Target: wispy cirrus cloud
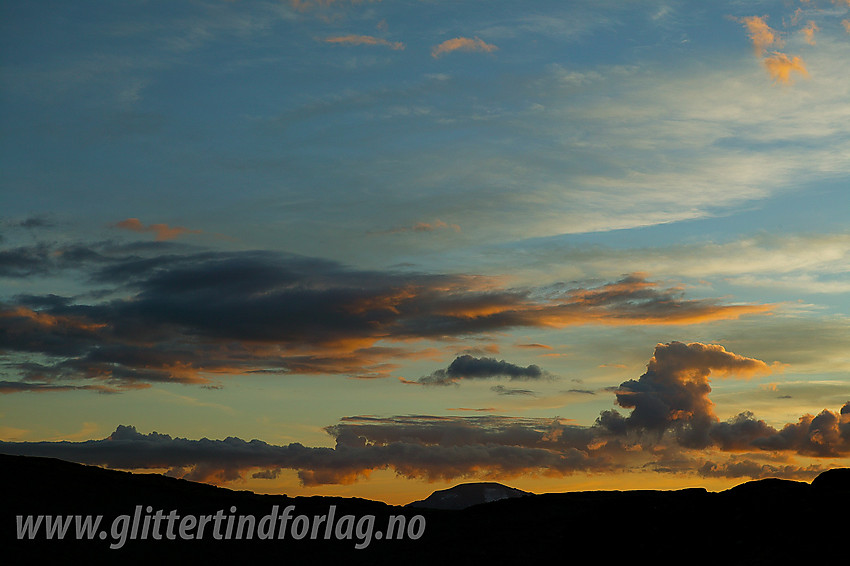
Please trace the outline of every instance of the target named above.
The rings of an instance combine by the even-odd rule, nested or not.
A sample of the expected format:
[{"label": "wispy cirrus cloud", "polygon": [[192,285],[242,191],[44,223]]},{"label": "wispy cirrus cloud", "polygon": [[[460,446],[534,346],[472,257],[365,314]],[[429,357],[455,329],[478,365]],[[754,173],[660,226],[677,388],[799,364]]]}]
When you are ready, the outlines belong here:
[{"label": "wispy cirrus cloud", "polygon": [[128,218],[114,224],[114,227],[130,231],[141,233],[155,233],[157,241],[171,240],[186,234],[201,234],[202,230],[194,230],[178,226],[173,227],[163,223],[145,225],[137,218]]},{"label": "wispy cirrus cloud", "polygon": [[526,389],[513,388],[509,388],[502,385],[491,386],[490,390],[498,395],[515,396],[513,395],[530,396],[534,396],[534,391]]},{"label": "wispy cirrus cloud", "polygon": [[462,228],[457,224],[450,224],[438,219],[431,222],[417,222],[409,226],[399,226],[383,230],[378,230],[367,232],[370,234],[385,234],[416,233],[428,233],[447,229],[460,234]]},{"label": "wispy cirrus cloud", "polygon": [[[618,273],[624,269],[633,271],[643,267],[662,277],[714,278],[721,277],[738,285],[792,289],[821,293],[841,293],[848,289],[845,276],[850,270],[850,234],[840,233],[778,234],[764,233],[723,242],[704,241],[697,244],[674,244],[651,248],[617,248],[599,245],[593,247],[562,245],[556,240],[530,247],[515,244],[501,252],[503,256],[511,256],[512,266],[520,266],[530,279],[542,277],[544,273],[557,277],[564,277],[591,273],[603,277]],[[581,271],[575,270],[578,263],[583,266]],[[511,254],[515,248],[521,253]]]},{"label": "wispy cirrus cloud", "polygon": [[405,45],[401,42],[394,42],[381,38],[365,35],[346,35],[344,36],[335,36],[322,39],[325,43],[349,45],[386,46],[394,50],[405,50]]}]

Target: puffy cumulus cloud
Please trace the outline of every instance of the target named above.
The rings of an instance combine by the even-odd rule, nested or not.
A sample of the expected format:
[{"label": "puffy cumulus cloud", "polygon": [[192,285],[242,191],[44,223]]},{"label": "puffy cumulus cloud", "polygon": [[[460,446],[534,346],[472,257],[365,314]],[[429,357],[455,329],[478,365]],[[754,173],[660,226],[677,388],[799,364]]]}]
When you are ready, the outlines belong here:
[{"label": "puffy cumulus cloud", "polygon": [[711,425],[710,438],[720,449],[725,451],[742,452],[750,450],[761,440],[775,435],[777,431],[763,421],[755,419],[753,413],[747,410],[724,422],[716,422]]},{"label": "puffy cumulus cloud", "polygon": [[533,364],[526,367],[522,367],[503,360],[498,361],[494,358],[478,358],[468,355],[458,356],[446,369],[440,369],[427,376],[420,378],[417,383],[428,385],[444,385],[455,384],[461,380],[497,378],[507,378],[511,380],[537,380],[546,378],[551,376],[538,366]]},{"label": "puffy cumulus cloud", "polygon": [[138,218],[128,218],[114,224],[114,227],[131,231],[142,233],[155,233],[157,241],[171,240],[185,234],[201,234],[202,230],[193,230],[183,227],[171,227],[166,224],[161,223],[148,225],[144,225]]},{"label": "puffy cumulus cloud", "polygon": [[462,37],[458,37],[444,41],[432,49],[431,53],[433,58],[438,58],[448,53],[459,51],[491,53],[499,48],[495,45],[489,44],[477,37],[472,38]]},{"label": "puffy cumulus cloud", "polygon": [[801,58],[797,56],[790,57],[785,54],[777,52],[768,57],[764,58],[763,62],[771,77],[778,82],[786,84],[792,83],[791,73],[794,72],[804,76],[808,76],[808,72]]},{"label": "puffy cumulus cloud", "polygon": [[405,45],[401,42],[391,42],[385,39],[363,35],[347,35],[343,36],[336,36],[323,39],[324,42],[334,44],[358,45],[377,46],[385,46],[395,50],[401,50],[405,49]]},{"label": "puffy cumulus cloud", "polygon": [[20,380],[78,385],[74,380],[93,381],[118,388],[164,380],[207,385],[219,374],[281,373],[340,374],[364,378],[387,377],[398,369],[398,362],[424,355],[410,345],[419,340],[454,340],[525,327],[561,327],[584,324],[628,325],[643,324],[683,324],[737,318],[744,314],[768,312],[769,305],[726,305],[710,299],[685,299],[680,289],[663,288],[639,274],[596,286],[559,285],[542,288],[505,288],[492,279],[477,276],[354,270],[334,262],[267,251],[230,252],[200,251],[161,241],[133,246],[104,243],[58,247],[42,244],[8,253],[6,273],[18,278],[72,271],[87,278],[97,294],[80,295],[88,302],[69,297],[21,295],[0,303],[0,334],[6,355],[4,365],[9,375],[17,374]]},{"label": "puffy cumulus cloud", "polygon": [[850,401],[837,413],[825,409],[816,416],[808,414],[801,417],[797,423],[786,424],[781,430],[757,440],[754,444],[760,448],[769,450],[784,451],[792,450],[801,454],[819,457],[837,457],[846,455],[850,450]]},{"label": "puffy cumulus cloud", "polygon": [[637,380],[629,380],[621,384],[616,393],[617,402],[621,407],[634,409],[628,417],[621,417],[615,412],[606,412],[601,423],[617,431],[636,431],[660,434],[671,429],[678,431],[680,442],[688,446],[705,447],[712,443],[709,433],[712,427],[718,420],[713,410],[713,404],[709,397],[710,390],[709,375],[746,377],[759,373],[770,373],[770,367],[762,361],[745,357],[726,351],[722,346],[697,343],[688,344],[673,342],[668,344],[658,344],[644,374]]},{"label": "puffy cumulus cloud", "polygon": [[744,377],[770,373],[771,367],[762,361],[728,352],[718,345],[672,343],[659,345],[647,366],[647,372],[638,379],[623,382],[616,391],[617,403],[622,407],[632,409],[632,413],[625,417],[615,410],[602,411],[596,424],[618,436],[633,436],[660,440],[669,432],[681,447],[696,449],[714,448],[730,452],[752,451],[790,452],[798,455],[818,457],[834,457],[850,454],[850,401],[837,413],[825,410],[816,416],[804,415],[795,423],[789,423],[779,431],[746,411],[722,423],[713,412],[709,375]]}]

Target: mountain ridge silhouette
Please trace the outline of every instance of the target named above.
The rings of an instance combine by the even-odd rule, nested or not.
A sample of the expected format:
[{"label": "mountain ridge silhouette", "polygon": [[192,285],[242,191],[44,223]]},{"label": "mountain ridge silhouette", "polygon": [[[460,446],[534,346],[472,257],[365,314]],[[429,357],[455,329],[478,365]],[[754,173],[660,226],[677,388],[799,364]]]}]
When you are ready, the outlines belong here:
[{"label": "mountain ridge silhouette", "polygon": [[[348,564],[432,564],[437,561],[490,561],[495,563],[549,559],[553,552],[578,556],[588,549],[597,554],[601,563],[635,557],[647,560],[685,558],[692,564],[785,564],[806,559],[847,558],[846,532],[850,511],[850,468],[827,469],[810,483],[775,478],[747,481],[721,492],[711,492],[699,487],[675,490],[584,491],[536,494],[531,493],[473,504],[461,509],[437,509],[420,506],[398,506],[361,498],[271,495],[235,490],[154,474],[141,474],[83,465],[55,459],[0,454],[0,476],[3,487],[0,523],[0,557],[11,558],[9,564],[76,558],[95,564],[146,564],[153,560],[166,564],[209,560],[218,565],[258,558]],[[378,528],[391,516],[422,516],[427,526],[420,539],[373,540],[365,549],[355,549],[352,540],[131,540],[118,550],[109,549],[109,540],[16,540],[16,515],[104,515],[104,521],[132,512],[136,504],[186,514],[211,514],[221,509],[262,516],[273,506],[295,505],[297,513],[316,517],[335,505],[337,515],[375,515]],[[474,482],[435,492],[449,492],[458,488],[481,492],[492,486],[515,489],[491,482]]]}]

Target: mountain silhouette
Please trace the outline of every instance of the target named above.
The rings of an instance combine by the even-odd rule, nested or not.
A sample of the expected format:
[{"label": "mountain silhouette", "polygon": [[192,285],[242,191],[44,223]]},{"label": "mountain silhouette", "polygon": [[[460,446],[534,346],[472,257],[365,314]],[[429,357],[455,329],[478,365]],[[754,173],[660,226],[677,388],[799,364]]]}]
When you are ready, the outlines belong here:
[{"label": "mountain silhouette", "polygon": [[[0,455],[0,477],[3,489],[0,505],[0,564],[75,562],[94,564],[222,564],[260,560],[282,563],[349,564],[520,563],[557,559],[567,562],[621,563],[632,560],[695,564],[772,565],[809,561],[847,560],[847,527],[850,516],[850,468],[825,471],[810,483],[771,478],[746,482],[725,491],[711,493],[702,488],[667,490],[596,491],[532,494],[494,483],[461,484],[404,507],[364,499],[333,497],[292,497],[239,491],[153,474],[130,473],[46,458]],[[259,518],[292,505],[300,515],[311,518],[327,516],[332,505],[337,518],[373,516],[377,532],[393,517],[403,517],[409,531],[412,526],[426,526],[417,538],[372,538],[367,547],[356,548],[357,537],[325,540],[304,538],[221,540],[127,539],[121,548],[109,548],[113,540],[109,527],[118,517],[132,515],[136,509],[177,510],[180,515],[251,514]],[[37,538],[17,540],[17,515],[82,515],[103,515],[103,534],[89,540]],[[455,505],[458,509],[434,508]]]},{"label": "mountain silhouette", "polygon": [[505,499],[530,495],[530,493],[494,482],[479,482],[462,484],[443,490],[435,491],[426,499],[409,503],[406,507],[413,508],[440,509],[449,509],[460,510],[476,505]]}]

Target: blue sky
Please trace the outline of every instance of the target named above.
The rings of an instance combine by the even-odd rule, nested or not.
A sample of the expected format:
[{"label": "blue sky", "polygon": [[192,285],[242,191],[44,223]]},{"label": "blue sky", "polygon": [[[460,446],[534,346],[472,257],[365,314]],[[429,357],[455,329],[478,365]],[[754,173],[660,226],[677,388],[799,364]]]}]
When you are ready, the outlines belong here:
[{"label": "blue sky", "polygon": [[[848,458],[848,350],[850,122],[850,6],[845,0],[796,2],[223,1],[4,3],[1,16],[0,335],[3,355],[0,436],[7,451],[49,450],[56,439],[92,443],[118,434],[119,424],[138,428],[121,442],[154,442],[152,431],[188,439],[258,439],[274,446],[334,447],[354,432],[373,448],[409,442],[426,451],[446,448],[440,422],[482,434],[512,423],[553,439],[565,425],[598,440],[569,446],[591,464],[575,464],[564,447],[505,441],[512,449],[543,449],[560,459],[514,471],[497,459],[432,467],[369,453],[369,465],[235,462],[228,456],[178,464],[157,458],[129,465],[269,491],[330,490],[400,499],[462,477],[504,477],[533,490],[547,477],[556,487],[735,480],[770,473],[800,478]],[[629,450],[650,454],[647,426],[625,393],[667,351],[710,383],[710,403],[667,409],[662,445],[680,460],[636,462],[600,450],[626,441],[598,423],[607,410],[629,416]],[[722,424],[744,412],[765,426],[761,440],[733,450],[718,440]],[[828,451],[778,443],[805,425],[810,444],[827,437]],[[700,419],[713,423],[712,443],[696,446],[682,432],[702,431]],[[69,457],[103,465],[115,461],[88,453]],[[679,387],[691,379],[670,369]],[[831,418],[832,437],[817,423]]]}]

